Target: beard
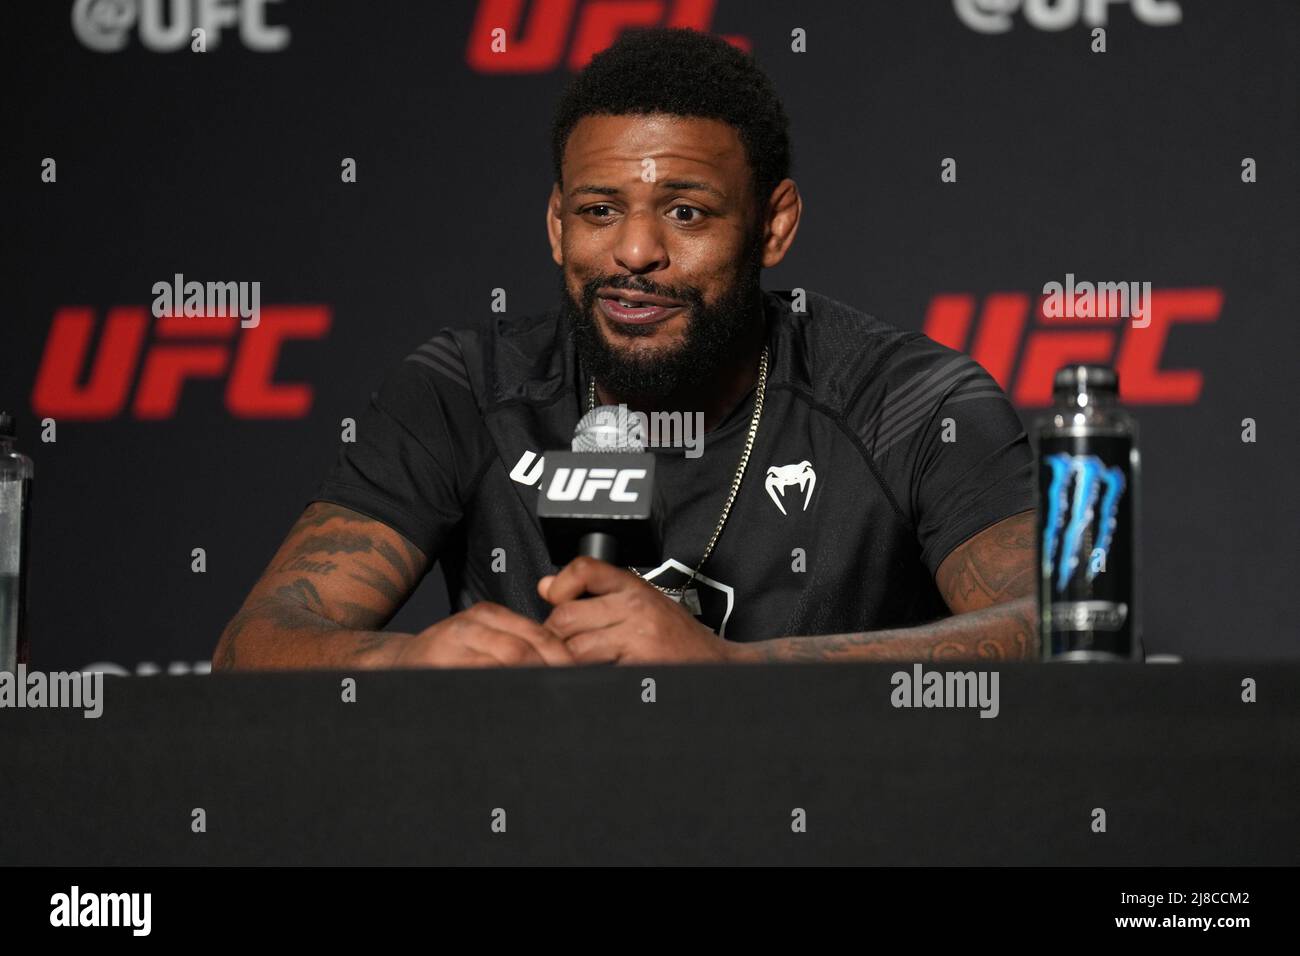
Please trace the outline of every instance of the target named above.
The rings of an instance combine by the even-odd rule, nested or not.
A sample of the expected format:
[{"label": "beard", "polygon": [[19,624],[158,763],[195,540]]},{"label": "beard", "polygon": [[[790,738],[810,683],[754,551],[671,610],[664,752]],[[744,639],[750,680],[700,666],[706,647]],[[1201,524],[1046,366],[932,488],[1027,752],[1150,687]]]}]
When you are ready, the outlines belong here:
[{"label": "beard", "polygon": [[[698,287],[655,283],[644,277],[609,274],[595,274],[582,285],[580,302],[574,299],[560,270],[561,311],[583,367],[608,391],[624,399],[659,400],[712,379],[727,360],[735,357],[738,345],[761,319],[759,275],[761,264],[758,253],[761,237],[757,237],[746,250],[734,283],[712,304],[706,303]],[[607,341],[596,315],[596,291],[602,287],[660,295],[683,303],[688,317],[682,341],[669,346],[651,349],[623,348]],[[656,326],[620,325],[610,328],[616,338],[636,339],[656,333]]]}]

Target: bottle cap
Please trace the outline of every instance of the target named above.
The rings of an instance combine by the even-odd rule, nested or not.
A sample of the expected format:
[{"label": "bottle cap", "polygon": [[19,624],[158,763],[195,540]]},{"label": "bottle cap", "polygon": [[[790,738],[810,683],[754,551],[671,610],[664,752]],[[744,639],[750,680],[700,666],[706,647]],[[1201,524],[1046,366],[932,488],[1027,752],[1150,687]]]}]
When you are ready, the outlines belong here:
[{"label": "bottle cap", "polygon": [[6,411],[0,411],[0,438],[13,438],[16,434],[15,423],[13,415]]},{"label": "bottle cap", "polygon": [[1114,369],[1104,366],[1096,365],[1076,364],[1063,367],[1055,373],[1053,383],[1053,393],[1059,399],[1068,399],[1081,394],[1100,392],[1108,392],[1113,394],[1118,392],[1118,376]]}]

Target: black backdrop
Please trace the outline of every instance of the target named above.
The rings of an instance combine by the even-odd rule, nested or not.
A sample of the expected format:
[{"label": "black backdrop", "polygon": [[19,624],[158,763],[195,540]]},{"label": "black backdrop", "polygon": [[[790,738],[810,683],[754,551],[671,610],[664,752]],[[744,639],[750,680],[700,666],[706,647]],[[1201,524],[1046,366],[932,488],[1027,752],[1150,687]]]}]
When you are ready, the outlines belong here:
[{"label": "black backdrop", "polygon": [[[34,664],[50,670],[110,661],[132,672],[202,661],[340,447],[340,419],[358,416],[386,371],[443,323],[487,321],[493,288],[507,290],[509,315],[550,306],[555,282],[541,221],[549,183],[548,114],[576,55],[611,11],[663,22],[692,15],[752,48],[787,101],[806,216],[793,253],[764,284],[818,290],[910,328],[924,328],[935,297],[957,295],[975,311],[1006,292],[1034,302],[1048,280],[1146,280],[1170,302],[1208,303],[1200,320],[1173,323],[1159,355],[1160,369],[1200,375],[1181,395],[1129,394],[1143,429],[1146,574],[1142,583],[1148,650],[1196,657],[1300,657],[1290,605],[1295,579],[1297,159],[1300,4],[1278,2],[808,2],[532,3],[180,2],[181,18],[230,7],[234,25],[210,30],[207,53],[172,48],[138,20],[164,5],[153,0],[57,0],[12,6],[5,35],[4,307],[0,402],[19,416],[20,444],[37,464],[31,607]],[[310,388],[303,415],[262,418],[226,398],[230,368],[184,381],[175,415],[146,418],[135,405],[140,369],[122,379],[131,388],[98,419],[60,410],[55,443],[39,440],[48,403],[35,387],[56,317],[80,309],[101,329],[111,309],[148,317],[153,285],[178,273],[203,281],[260,281],[263,307],[307,307],[321,334],[284,341],[274,379]],[[573,14],[530,62],[467,55],[480,6],[486,23],[502,19],[512,46],[511,8]],[[447,613],[442,579],[435,570],[391,626],[415,629]],[[1006,334],[1002,379],[1015,395],[1029,340]],[[83,37],[121,13],[120,50],[95,51]],[[144,350],[169,347],[149,316]],[[1016,328],[1015,309],[996,313],[994,333]],[[957,159],[957,183],[939,181],[944,157]],[[1091,52],[1093,25],[1105,27],[1107,53]],[[343,158],[357,160],[357,183],[340,182]],[[249,331],[181,344],[238,343]],[[207,572],[193,573],[191,550],[205,548]],[[791,51],[793,29],[806,30],[807,53]],[[1256,420],[1257,442],[1242,442],[1242,419]],[[1256,160],[1257,182],[1242,182],[1243,158]],[[56,160],[56,182],[41,181],[44,158]],[[272,51],[257,25],[279,28]]]}]

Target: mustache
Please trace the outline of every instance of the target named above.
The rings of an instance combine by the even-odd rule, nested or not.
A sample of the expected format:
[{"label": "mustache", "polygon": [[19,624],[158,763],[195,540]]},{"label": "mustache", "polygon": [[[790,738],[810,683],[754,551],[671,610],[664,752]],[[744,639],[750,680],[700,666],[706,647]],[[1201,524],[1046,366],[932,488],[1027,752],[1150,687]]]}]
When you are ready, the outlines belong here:
[{"label": "mustache", "polygon": [[692,286],[659,284],[642,277],[625,275],[603,274],[594,276],[583,284],[582,291],[584,304],[589,306],[594,304],[597,290],[603,287],[660,296],[696,306],[703,305],[703,297],[700,291]]}]

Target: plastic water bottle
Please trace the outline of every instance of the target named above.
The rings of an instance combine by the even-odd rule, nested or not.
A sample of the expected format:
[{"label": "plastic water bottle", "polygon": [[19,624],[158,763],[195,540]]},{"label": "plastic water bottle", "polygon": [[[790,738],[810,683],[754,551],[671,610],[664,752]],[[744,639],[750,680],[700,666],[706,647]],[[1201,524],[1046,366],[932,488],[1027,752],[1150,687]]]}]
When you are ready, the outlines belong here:
[{"label": "plastic water bottle", "polygon": [[27,608],[26,591],[29,561],[30,506],[34,468],[32,460],[14,449],[15,425],[13,416],[7,412],[0,412],[0,671],[15,672],[18,664],[30,664],[27,628]]}]

